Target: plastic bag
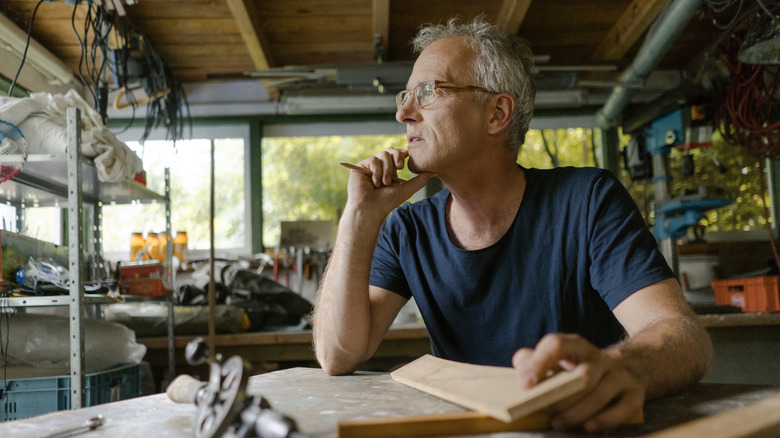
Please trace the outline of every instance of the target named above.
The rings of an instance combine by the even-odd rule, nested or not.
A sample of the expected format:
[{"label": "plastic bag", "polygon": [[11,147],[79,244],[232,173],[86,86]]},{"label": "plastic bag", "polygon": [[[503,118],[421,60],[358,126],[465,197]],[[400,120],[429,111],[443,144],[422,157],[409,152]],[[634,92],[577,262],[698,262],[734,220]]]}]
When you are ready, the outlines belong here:
[{"label": "plastic bag", "polygon": [[33,290],[37,290],[39,284],[52,284],[58,287],[67,289],[69,276],[67,269],[59,265],[50,259],[44,258],[35,259],[30,257],[25,267],[17,270],[16,275],[17,283]]},{"label": "plastic bag", "polygon": [[[3,320],[2,329],[2,336],[8,339],[5,357],[0,356],[0,365],[25,365],[44,368],[57,368],[70,365],[70,350],[69,321],[67,317],[51,315],[17,313],[6,315],[9,320],[7,326]],[[85,368],[87,373],[102,371],[123,364],[140,363],[146,352],[146,347],[135,342],[135,333],[123,325],[99,320],[83,319],[85,330]]]}]

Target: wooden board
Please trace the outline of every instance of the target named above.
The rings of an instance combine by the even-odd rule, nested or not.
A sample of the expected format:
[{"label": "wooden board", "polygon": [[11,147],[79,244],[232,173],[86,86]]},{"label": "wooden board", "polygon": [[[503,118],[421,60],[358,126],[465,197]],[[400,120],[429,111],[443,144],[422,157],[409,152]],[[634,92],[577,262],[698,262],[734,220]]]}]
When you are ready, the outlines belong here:
[{"label": "wooden board", "polygon": [[549,416],[541,410],[532,414],[507,423],[481,413],[472,411],[441,414],[423,415],[405,417],[377,418],[338,422],[338,438],[391,438],[466,435],[518,431],[530,431],[545,430],[549,428]]},{"label": "wooden board", "polygon": [[[483,434],[504,432],[533,431],[549,430],[550,417],[545,411],[541,410],[509,422],[498,420],[488,415],[475,411],[457,412],[438,414],[418,415],[403,417],[392,417],[339,421],[337,430],[338,438],[361,438],[365,437],[380,438],[392,438],[423,437]],[[640,424],[644,422],[644,416],[642,410],[624,424]]]},{"label": "wooden board", "polygon": [[521,385],[519,377],[515,368],[466,364],[426,355],[391,373],[394,380],[448,401],[485,414],[505,422],[509,422],[530,414],[578,392],[585,388],[584,377],[568,372],[561,372],[528,389]]},{"label": "wooden board", "polygon": [[734,409],[714,416],[706,417],[646,436],[646,438],[681,438],[696,437],[719,438],[772,438],[780,436],[780,395]]}]

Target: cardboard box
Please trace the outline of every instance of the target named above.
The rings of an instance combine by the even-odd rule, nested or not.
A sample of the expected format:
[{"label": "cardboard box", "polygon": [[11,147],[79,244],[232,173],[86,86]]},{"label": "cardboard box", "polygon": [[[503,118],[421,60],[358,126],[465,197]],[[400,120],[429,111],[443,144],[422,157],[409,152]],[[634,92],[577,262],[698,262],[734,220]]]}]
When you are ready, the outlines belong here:
[{"label": "cardboard box", "polygon": [[741,308],[743,312],[753,312],[757,313],[776,312],[780,311],[780,276],[763,276],[758,277],[722,280],[715,280],[711,284],[715,294],[716,305],[729,305]]},{"label": "cardboard box", "polygon": [[160,261],[147,261],[142,262],[120,265],[119,271],[120,275],[119,284],[121,293],[125,294],[145,296],[170,296],[171,290],[165,287],[163,283],[163,269]]}]

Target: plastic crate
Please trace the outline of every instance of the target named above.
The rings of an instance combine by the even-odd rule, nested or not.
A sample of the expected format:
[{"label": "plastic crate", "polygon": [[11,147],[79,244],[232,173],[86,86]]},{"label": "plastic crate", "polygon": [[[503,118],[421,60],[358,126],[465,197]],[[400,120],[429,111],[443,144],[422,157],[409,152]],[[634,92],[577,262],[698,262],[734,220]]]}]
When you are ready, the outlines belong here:
[{"label": "plastic crate", "polygon": [[119,271],[120,278],[119,285],[122,292],[130,295],[151,296],[170,296],[171,290],[165,287],[162,280],[163,276],[162,264],[158,261],[144,261],[146,262],[130,263],[120,266]]},{"label": "plastic crate", "polygon": [[[0,380],[0,421],[6,421],[22,419],[60,410],[70,409],[70,376],[56,376],[52,377]],[[83,404],[85,407],[141,396],[141,373],[139,364],[131,364],[96,373],[85,375],[85,388]]]},{"label": "plastic crate", "polygon": [[758,313],[775,312],[780,311],[780,276],[764,276],[758,277],[723,280],[714,280],[711,285],[714,290],[716,305],[731,305],[741,308],[743,312],[754,312]]}]

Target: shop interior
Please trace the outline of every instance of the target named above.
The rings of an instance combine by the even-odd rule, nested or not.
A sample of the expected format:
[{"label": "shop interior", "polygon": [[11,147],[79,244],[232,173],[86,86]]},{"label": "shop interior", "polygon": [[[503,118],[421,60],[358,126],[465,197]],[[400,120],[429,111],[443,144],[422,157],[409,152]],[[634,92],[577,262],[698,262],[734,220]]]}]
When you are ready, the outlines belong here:
[{"label": "shop interior", "polygon": [[[355,163],[388,147],[406,148],[406,127],[396,121],[395,95],[406,88],[415,58],[409,43],[421,25],[481,16],[504,32],[527,38],[534,50],[536,99],[531,127],[517,161],[522,167],[599,167],[610,170],[628,189],[714,346],[714,361],[702,383],[717,385],[780,385],[780,256],[777,248],[780,183],[780,5],[769,0],[527,0],[426,2],[317,0],[1,0],[0,13],[0,393],[0,425],[49,414],[162,393],[175,377],[184,373],[208,382],[215,358],[242,357],[254,375],[318,367],[312,347],[311,315],[333,246],[350,172],[338,163]],[[432,351],[424,322],[413,300],[403,308],[374,356],[360,370],[384,373]],[[187,350],[200,337],[212,360],[196,362]],[[435,178],[410,201],[426,198],[445,188]],[[65,381],[67,389],[35,389]]]}]

